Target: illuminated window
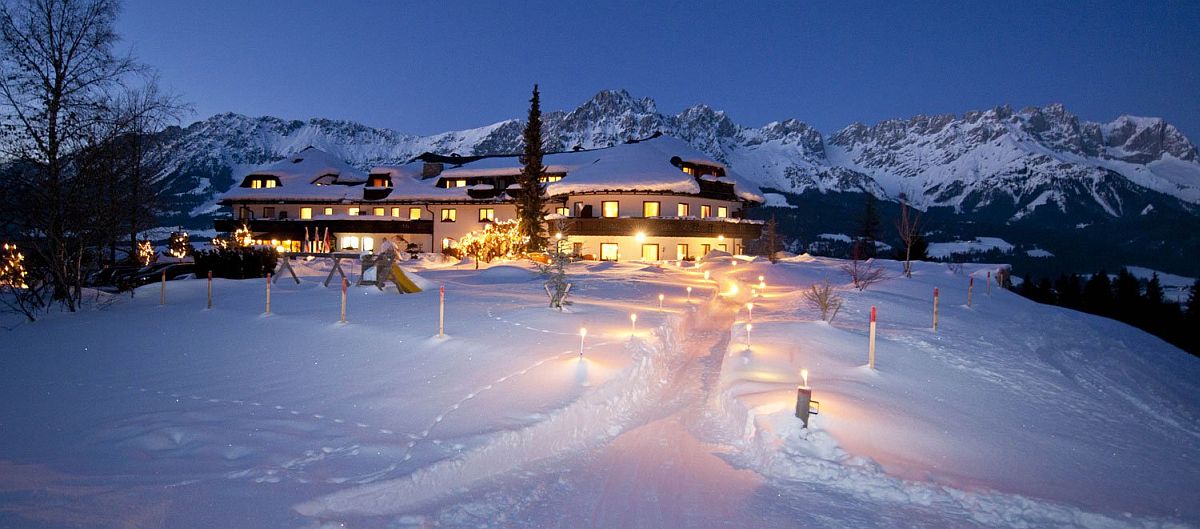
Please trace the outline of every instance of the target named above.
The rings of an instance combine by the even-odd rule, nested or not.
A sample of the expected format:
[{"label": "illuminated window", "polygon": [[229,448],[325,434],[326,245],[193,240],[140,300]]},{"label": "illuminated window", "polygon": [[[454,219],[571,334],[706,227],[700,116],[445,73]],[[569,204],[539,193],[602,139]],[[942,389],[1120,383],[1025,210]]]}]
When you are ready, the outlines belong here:
[{"label": "illuminated window", "polygon": [[262,188],[263,184],[262,180],[256,179],[255,179],[251,181],[251,188],[256,188],[254,189]]},{"label": "illuminated window", "polygon": [[619,256],[618,248],[618,244],[614,243],[601,243],[601,254],[600,259],[603,261],[617,261]]},{"label": "illuminated window", "polygon": [[387,188],[391,187],[391,182],[389,177],[385,176],[371,176],[371,180],[368,187],[372,187]]},{"label": "illuminated window", "polygon": [[682,217],[686,217],[690,215],[690,205],[687,203],[678,203],[677,208],[677,216]]},{"label": "illuminated window", "polygon": [[608,218],[615,218],[619,216],[619,205],[617,201],[602,201],[602,216]]},{"label": "illuminated window", "polygon": [[453,181],[453,186],[456,187],[466,187],[467,183],[468,182],[464,179],[461,179]]},{"label": "illuminated window", "polygon": [[687,174],[691,175],[695,175],[695,169],[691,167],[683,167],[682,170]]},{"label": "illuminated window", "polygon": [[341,236],[341,247],[344,249],[357,249],[359,245],[359,238],[356,236]]},{"label": "illuminated window", "polygon": [[441,222],[456,222],[456,208],[442,208],[441,211]]},{"label": "illuminated window", "polygon": [[707,218],[711,217],[712,211],[712,207],[709,205],[701,205],[700,216],[702,218]]},{"label": "illuminated window", "polygon": [[688,256],[688,244],[677,244],[677,260],[685,260]]},{"label": "illuminated window", "polygon": [[717,217],[720,218],[727,218],[728,216],[728,208],[723,206],[719,206],[717,209]]},{"label": "illuminated window", "polygon": [[539,181],[545,183],[551,183],[561,181],[564,177],[561,175],[547,175],[540,178],[539,177]]},{"label": "illuminated window", "polygon": [[276,186],[276,181],[273,179],[269,179],[265,181],[265,187],[268,188],[275,188]]},{"label": "illuminated window", "polygon": [[659,260],[659,244],[642,244],[642,260],[647,261],[655,261]]},{"label": "illuminated window", "polygon": [[275,207],[264,207],[263,212],[263,217],[267,219],[274,217],[275,213]]},{"label": "illuminated window", "polygon": [[656,217],[660,216],[660,202],[656,201],[647,201],[643,203],[643,217]]},{"label": "illuminated window", "polygon": [[333,211],[334,212],[332,207],[325,207],[322,214],[328,216],[333,215]]},{"label": "illuminated window", "polygon": [[360,208],[358,207],[350,207],[348,210],[348,214],[351,216],[356,216],[360,215]]},{"label": "illuminated window", "polygon": [[494,208],[480,208],[479,211],[479,222],[495,222],[495,215]]},{"label": "illuminated window", "polygon": [[381,207],[377,207],[373,208],[373,215],[376,216],[384,216],[385,214],[385,208]]},{"label": "illuminated window", "polygon": [[312,219],[312,207],[301,207],[300,210],[300,219]]},{"label": "illuminated window", "polygon": [[569,217],[570,215],[570,209],[566,207],[556,207],[556,214],[557,214],[564,217]]},{"label": "illuminated window", "polygon": [[362,251],[372,251],[374,248],[374,241],[373,237],[365,236],[362,239]]},{"label": "illuminated window", "polygon": [[391,210],[391,216],[395,218],[399,218],[401,215],[401,208],[397,207],[392,207]]},{"label": "illuminated window", "polygon": [[410,207],[409,210],[409,220],[421,220],[421,208],[417,207]]}]

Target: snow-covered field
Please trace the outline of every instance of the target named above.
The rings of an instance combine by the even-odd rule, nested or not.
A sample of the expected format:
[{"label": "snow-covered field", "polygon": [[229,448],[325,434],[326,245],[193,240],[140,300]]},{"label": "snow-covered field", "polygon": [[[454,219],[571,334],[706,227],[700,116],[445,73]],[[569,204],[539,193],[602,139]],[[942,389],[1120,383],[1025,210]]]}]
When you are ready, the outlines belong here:
[{"label": "snow-covered field", "polygon": [[[538,274],[525,264],[506,262],[482,270],[432,263],[413,267],[423,278],[446,287],[446,338],[437,338],[437,291],[408,295],[351,287],[347,324],[338,323],[339,289],[321,287],[322,263],[303,267],[300,285],[285,279],[272,286],[272,314],[264,315],[264,280],[214,282],[214,309],[205,310],[205,280],[168,282],[167,304],[160,307],[158,285],[147,286],[101,310],[54,315],[0,334],[0,527],[849,527],[1187,527],[1200,523],[1200,361],[1156,338],[1117,322],[1032,302],[985,284],[986,265],[966,265],[959,275],[943,265],[918,263],[913,279],[900,278],[898,263],[882,261],[893,277],[861,293],[849,288],[836,260],[803,256],[780,263],[726,257],[691,266],[585,262],[571,267],[573,305],[563,314],[548,308]],[[830,325],[803,303],[799,289],[826,278],[841,287],[847,305]],[[792,414],[800,369],[807,369],[820,411],[806,431]],[[880,311],[877,370],[867,369],[867,315],[873,305]],[[940,329],[930,329],[933,287],[941,288]],[[970,307],[965,273],[977,277]],[[753,299],[761,274],[766,288]]]}]

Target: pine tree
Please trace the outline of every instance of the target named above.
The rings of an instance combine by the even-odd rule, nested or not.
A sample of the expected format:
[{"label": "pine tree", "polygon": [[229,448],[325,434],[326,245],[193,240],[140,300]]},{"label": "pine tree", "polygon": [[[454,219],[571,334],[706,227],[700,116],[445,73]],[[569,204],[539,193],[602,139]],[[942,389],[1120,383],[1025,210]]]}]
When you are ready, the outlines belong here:
[{"label": "pine tree", "polygon": [[1159,278],[1156,271],[1150,280],[1147,284],[1145,291],[1145,298],[1152,310],[1163,305],[1165,300],[1164,292]]},{"label": "pine tree", "polygon": [[1104,269],[1092,275],[1083,287],[1081,310],[1091,313],[1105,315],[1111,314],[1113,296],[1112,283]]},{"label": "pine tree", "polygon": [[516,181],[521,187],[516,197],[516,209],[521,232],[528,240],[526,251],[539,251],[545,248],[547,242],[544,228],[546,199],[543,179],[545,170],[543,164],[542,124],[540,106],[540,95],[536,83],[533,89],[528,119],[523,135],[524,142],[523,169]]},{"label": "pine tree", "polygon": [[1133,321],[1137,315],[1141,313],[1143,308],[1140,286],[1136,277],[1126,269],[1123,268],[1118,274],[1113,286],[1115,298],[1115,313],[1118,319],[1128,322]]},{"label": "pine tree", "polygon": [[779,233],[776,219],[773,215],[765,224],[761,237],[761,248],[766,254],[770,262],[774,263],[778,261],[778,253],[783,250],[783,238]]},{"label": "pine tree", "polygon": [[863,214],[860,220],[857,245],[859,257],[866,259],[876,256],[876,248],[875,241],[879,240],[880,236],[880,226],[881,222],[877,210],[876,203],[876,199],[873,194],[867,193]]},{"label": "pine tree", "polygon": [[1187,320],[1194,323],[1200,323],[1200,309],[1197,305],[1200,300],[1200,279],[1197,279],[1190,288],[1187,304],[1186,317]]}]

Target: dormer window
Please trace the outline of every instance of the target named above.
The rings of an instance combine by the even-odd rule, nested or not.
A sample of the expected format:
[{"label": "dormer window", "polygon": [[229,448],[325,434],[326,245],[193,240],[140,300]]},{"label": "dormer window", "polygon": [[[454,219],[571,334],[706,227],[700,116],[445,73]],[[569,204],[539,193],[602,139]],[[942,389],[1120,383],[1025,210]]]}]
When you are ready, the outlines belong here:
[{"label": "dormer window", "polygon": [[552,183],[560,181],[564,178],[564,175],[546,175],[539,178],[540,183]]},{"label": "dormer window", "polygon": [[695,176],[696,172],[694,168],[692,167],[686,167],[686,166],[682,168],[683,172],[690,175]]},{"label": "dormer window", "polygon": [[255,189],[268,188],[274,188],[278,186],[278,182],[276,178],[271,176],[253,176],[249,178],[248,187]]},{"label": "dormer window", "polygon": [[381,188],[392,188],[392,183],[390,178],[386,175],[371,175],[369,180],[368,187]]},{"label": "dormer window", "polygon": [[330,174],[320,176],[313,180],[313,184],[317,186],[321,186],[332,185],[336,182],[337,175]]}]

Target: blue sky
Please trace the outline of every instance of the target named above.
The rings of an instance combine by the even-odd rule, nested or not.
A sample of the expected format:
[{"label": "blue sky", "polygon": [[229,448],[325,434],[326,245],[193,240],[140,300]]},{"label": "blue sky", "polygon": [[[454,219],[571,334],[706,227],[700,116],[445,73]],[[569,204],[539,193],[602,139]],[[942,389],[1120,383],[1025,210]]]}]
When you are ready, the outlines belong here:
[{"label": "blue sky", "polygon": [[1164,117],[1200,142],[1200,2],[1146,3],[1023,2],[867,2],[360,2],[131,0],[126,3],[118,29],[140,59],[158,69],[163,83],[195,106],[194,120],[225,111],[303,119],[314,117],[345,119],[422,134],[473,127],[524,115],[531,84],[541,83],[545,109],[572,109],[603,88],[625,88],[636,96],[656,99],[660,111],[674,113],[699,102],[724,110],[738,123],[753,125],[794,117],[828,133],[855,121],[869,123],[921,113],[955,113],[1007,104],[1019,107],[1060,102],[1087,120],[1107,121],[1123,113]]}]

